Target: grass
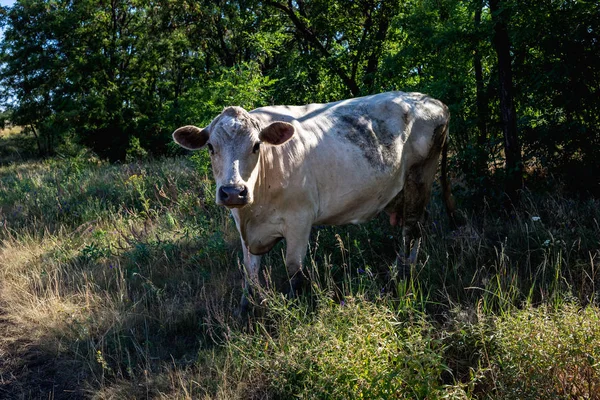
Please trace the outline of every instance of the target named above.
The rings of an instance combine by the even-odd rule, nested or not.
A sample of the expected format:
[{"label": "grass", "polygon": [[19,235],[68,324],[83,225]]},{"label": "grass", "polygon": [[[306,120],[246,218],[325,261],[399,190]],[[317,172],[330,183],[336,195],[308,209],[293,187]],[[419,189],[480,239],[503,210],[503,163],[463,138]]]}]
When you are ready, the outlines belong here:
[{"label": "grass", "polygon": [[0,164],[5,165],[10,163],[19,162],[36,158],[38,155],[36,148],[36,141],[33,134],[26,134],[20,126],[12,126],[0,130]]},{"label": "grass", "polygon": [[214,205],[214,189],[201,159],[176,158],[112,165],[82,154],[74,158],[13,162],[0,167],[0,398],[90,398],[103,399],[168,398],[242,399],[257,398],[439,398],[476,399],[600,398],[600,342],[598,301],[600,246],[600,201],[526,192],[520,208],[505,212],[491,199],[476,209],[462,210],[466,224],[457,231],[449,230],[439,199],[432,200],[416,265],[404,275],[392,268],[401,239],[383,217],[361,226],[314,228],[307,261],[311,285],[299,299],[287,300],[280,293],[286,278],[281,244],[263,259],[265,286],[254,313],[245,324],[232,316],[241,294],[239,236],[228,213]]}]

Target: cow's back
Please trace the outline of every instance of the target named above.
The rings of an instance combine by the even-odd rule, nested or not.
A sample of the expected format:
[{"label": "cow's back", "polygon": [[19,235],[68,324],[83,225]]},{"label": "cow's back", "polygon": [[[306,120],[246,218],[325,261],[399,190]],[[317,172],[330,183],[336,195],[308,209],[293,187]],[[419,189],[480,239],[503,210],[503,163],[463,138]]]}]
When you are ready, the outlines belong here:
[{"label": "cow's back", "polygon": [[314,224],[340,224],[365,222],[384,209],[404,187],[407,171],[427,157],[433,144],[436,128],[447,123],[448,115],[447,110],[441,102],[418,93],[391,92],[330,103],[299,106],[276,106],[259,108],[250,113],[266,125],[275,121],[285,121],[294,125],[296,132],[292,140],[268,153],[273,159],[268,162],[272,166],[290,170],[273,172],[273,179],[285,181],[283,185],[285,191],[279,201],[283,204],[304,204]]}]

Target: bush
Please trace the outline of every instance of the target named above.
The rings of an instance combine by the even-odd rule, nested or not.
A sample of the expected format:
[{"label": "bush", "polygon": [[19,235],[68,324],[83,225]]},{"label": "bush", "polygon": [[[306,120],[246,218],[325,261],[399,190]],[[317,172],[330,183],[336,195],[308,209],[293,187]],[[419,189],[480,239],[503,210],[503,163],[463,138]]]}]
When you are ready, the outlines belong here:
[{"label": "bush", "polygon": [[[440,377],[445,368],[442,362],[442,343],[432,335],[432,326],[415,314],[413,320],[399,320],[390,308],[372,303],[359,298],[349,298],[340,305],[322,298],[314,314],[307,314],[294,306],[289,307],[282,303],[269,305],[270,309],[275,310],[276,319],[274,333],[269,334],[262,325],[257,327],[264,331],[263,335],[241,335],[229,347],[233,357],[240,363],[242,369],[248,369],[250,373],[262,376],[264,386],[253,390],[263,392],[268,398],[325,398],[330,399],[439,398],[446,389],[441,382]],[[260,397],[260,393],[252,393],[253,397]]]},{"label": "bush", "polygon": [[499,350],[494,360],[496,372],[496,386],[500,397],[505,399],[576,398],[597,399],[600,394],[600,309],[591,306],[581,310],[576,305],[568,304],[555,311],[548,307],[529,308],[499,317],[496,322]]}]

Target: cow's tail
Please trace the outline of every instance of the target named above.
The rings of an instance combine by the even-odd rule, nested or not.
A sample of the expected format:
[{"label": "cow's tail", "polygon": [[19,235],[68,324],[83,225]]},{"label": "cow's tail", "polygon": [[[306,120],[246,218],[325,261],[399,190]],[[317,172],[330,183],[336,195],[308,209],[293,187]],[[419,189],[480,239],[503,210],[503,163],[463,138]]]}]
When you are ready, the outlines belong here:
[{"label": "cow's tail", "polygon": [[449,137],[448,136],[448,127],[446,127],[446,131],[442,148],[441,173],[440,180],[443,198],[444,203],[451,227],[454,229],[457,225],[455,217],[455,202],[453,197],[451,191],[450,183],[448,177],[447,158]]}]

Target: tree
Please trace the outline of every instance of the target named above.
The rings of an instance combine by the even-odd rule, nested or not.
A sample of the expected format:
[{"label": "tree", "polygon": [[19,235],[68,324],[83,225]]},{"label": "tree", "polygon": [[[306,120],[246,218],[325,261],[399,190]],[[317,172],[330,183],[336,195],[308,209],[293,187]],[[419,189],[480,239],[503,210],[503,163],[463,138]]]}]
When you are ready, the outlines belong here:
[{"label": "tree", "polygon": [[13,123],[20,125],[35,136],[39,154],[43,156],[52,154],[60,134],[48,123],[52,119],[59,121],[63,119],[57,110],[65,99],[63,95],[65,88],[68,84],[64,72],[66,56],[58,44],[58,37],[66,33],[63,27],[65,15],[53,12],[50,4],[31,0],[18,2],[8,13],[4,13],[2,23],[6,28],[1,49],[3,66],[0,75],[3,99],[12,99],[6,105],[12,112]]},{"label": "tree", "polygon": [[[473,32],[473,64],[475,77],[476,91],[476,123],[478,131],[477,139],[477,143],[480,148],[484,147],[486,142],[488,133],[487,124],[487,103],[482,62],[481,41],[480,37],[481,33],[482,11],[484,4],[484,0],[479,0],[474,2],[475,7],[473,21],[474,21]],[[483,164],[486,164],[487,160],[483,159]]]},{"label": "tree", "polygon": [[167,152],[172,130],[185,123],[201,124],[224,105],[300,104],[331,101],[389,90],[422,91],[447,103],[452,114],[452,143],[456,162],[473,188],[491,184],[494,172],[487,164],[505,159],[504,189],[513,200],[523,185],[524,161],[535,166],[540,176],[547,172],[564,177],[576,175],[582,179],[564,179],[570,185],[581,181],[580,190],[600,189],[595,171],[600,168],[600,54],[597,50],[600,28],[600,7],[597,1],[429,0],[229,0],[17,0],[13,7],[3,9],[1,20],[6,33],[1,45],[0,87],[15,121],[36,136],[40,155],[51,155],[64,139],[72,136],[104,157],[122,160],[131,144],[154,155]]},{"label": "tree", "polygon": [[518,192],[523,186],[523,168],[521,150],[518,137],[516,112],[513,100],[513,85],[510,49],[510,40],[508,32],[509,18],[505,0],[488,0],[494,24],[494,31],[493,42],[497,55],[498,65],[500,112],[504,140],[506,183],[506,192],[509,198],[513,201],[517,199]]},{"label": "tree", "polygon": [[600,4],[596,1],[522,1],[514,4],[511,25],[514,60],[513,66],[515,85],[520,89],[514,93],[519,117],[524,157],[536,160],[541,166],[541,173],[561,180],[568,189],[583,193],[600,194],[600,176],[596,173],[600,168],[600,55],[597,49],[600,38]]},{"label": "tree", "polygon": [[296,38],[303,46],[306,52],[312,56],[322,58],[330,71],[340,79],[349,95],[355,96],[372,92],[375,88],[377,70],[386,41],[390,23],[400,4],[395,1],[373,0],[364,0],[346,3],[315,0],[292,1],[268,0],[265,3],[281,14],[290,24]]}]

